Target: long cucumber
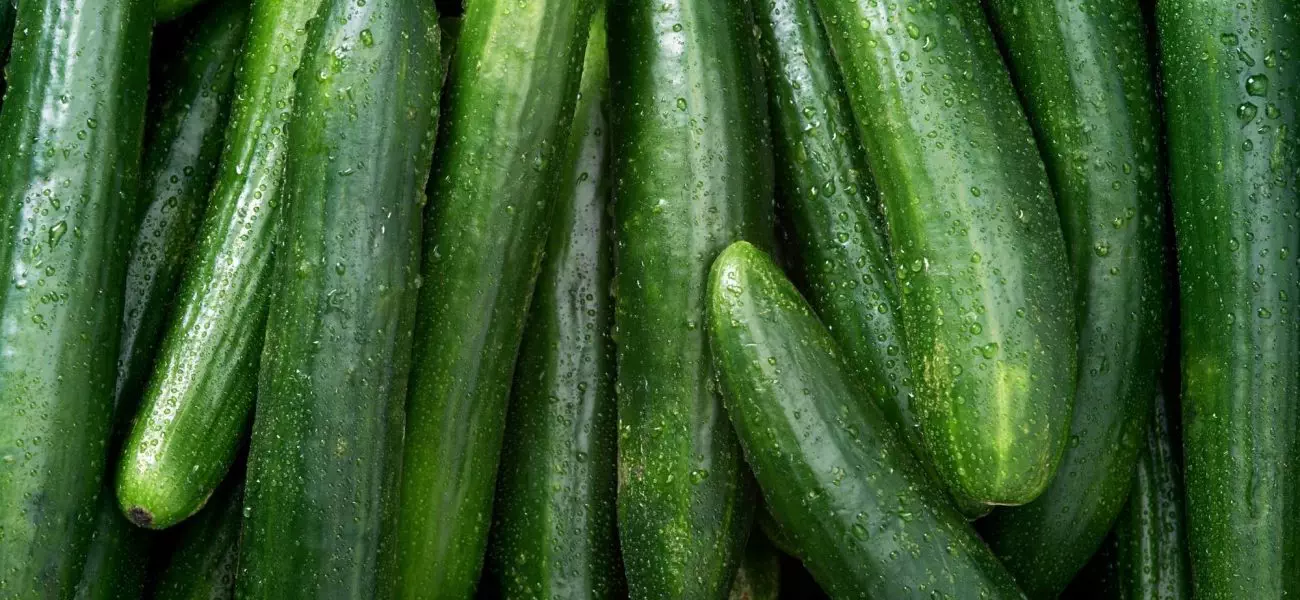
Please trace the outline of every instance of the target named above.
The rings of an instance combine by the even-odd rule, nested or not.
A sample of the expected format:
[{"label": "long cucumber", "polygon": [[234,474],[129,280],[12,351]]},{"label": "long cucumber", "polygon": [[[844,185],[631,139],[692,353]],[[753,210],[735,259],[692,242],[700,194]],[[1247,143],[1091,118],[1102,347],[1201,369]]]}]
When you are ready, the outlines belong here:
[{"label": "long cucumber", "polygon": [[871,167],[884,198],[892,248],[901,285],[903,328],[919,372],[917,410],[925,443],[940,475],[955,495],[988,504],[1018,505],[1034,500],[1052,480],[1067,442],[1075,380],[1075,313],[1066,248],[1044,166],[978,0],[928,1],[816,0],[839,62]]},{"label": "long cucumber", "polygon": [[1059,208],[1076,284],[1078,365],[1070,439],[1056,477],[1042,495],[1026,506],[1000,510],[981,522],[981,532],[1030,597],[1056,598],[1094,553],[1124,505],[1162,360],[1165,343],[1164,182],[1159,153],[1159,114],[1144,21],[1138,4],[1129,0],[1102,0],[1087,5],[1067,0],[993,0],[988,4],[1043,154]]},{"label": "long cucumber", "polygon": [[12,56],[5,70],[9,84],[0,118],[0,332],[0,508],[0,599],[69,597],[81,576],[96,517],[112,416],[114,365],[119,338],[126,256],[144,132],[149,49],[152,35],[152,5],[144,0],[68,0],[59,2],[24,1],[18,8]]},{"label": "long cucumber", "polygon": [[859,400],[865,389],[851,373],[830,333],[771,259],[748,243],[737,242],[720,254],[710,274],[708,330],[727,410],[770,511],[794,542],[794,551],[832,598],[1018,598],[1023,596],[1009,574],[922,469],[896,429],[876,404]]},{"label": "long cucumber", "polygon": [[1300,76],[1286,60],[1300,44],[1294,3],[1265,1],[1161,0],[1157,7],[1180,287],[1182,399],[1187,515],[1195,596],[1202,598],[1272,598],[1300,594],[1300,476],[1295,470],[1300,438],[1300,290],[1300,265],[1296,261],[1300,212],[1296,174],[1300,166],[1294,137],[1300,129]]},{"label": "long cucumber", "polygon": [[242,513],[243,483],[228,481],[217,491],[212,502],[192,520],[188,521],[179,528],[179,537],[166,562],[158,574],[152,589],[152,600],[232,600],[234,596]]},{"label": "long cucumber", "polygon": [[139,526],[167,528],[198,511],[225,475],[245,437],[254,399],[269,290],[269,268],[280,210],[285,157],[288,150],[285,131],[294,97],[294,73],[298,70],[309,17],[314,16],[322,0],[253,0],[249,28],[236,78],[236,88],[220,164],[198,240],[184,271],[174,308],[137,418],[125,445],[117,477],[117,497],[124,512]]},{"label": "long cucumber", "polygon": [[486,0],[469,3],[448,77],[438,149],[435,154],[424,250],[423,282],[420,293],[401,497],[398,593],[405,598],[462,598],[471,596],[483,565],[514,365],[548,233],[550,214],[571,125],[594,4],[583,0]]},{"label": "long cucumber", "polygon": [[325,0],[312,24],[298,81],[286,171],[284,226],[277,244],[276,287],[270,308],[247,471],[237,593],[241,599],[371,598],[391,588],[401,461],[404,409],[418,289],[422,212],[437,127],[440,55],[436,10],[419,0]]}]

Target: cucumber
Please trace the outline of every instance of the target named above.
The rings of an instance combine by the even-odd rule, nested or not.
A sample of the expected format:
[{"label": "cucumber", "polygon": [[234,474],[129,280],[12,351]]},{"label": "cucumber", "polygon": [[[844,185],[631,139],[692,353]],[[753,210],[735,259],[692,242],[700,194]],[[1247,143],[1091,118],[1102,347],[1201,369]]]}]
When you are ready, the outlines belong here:
[{"label": "cucumber", "polygon": [[155,541],[149,532],[135,527],[121,514],[109,487],[102,492],[98,501],[95,526],[86,554],[85,565],[73,596],[77,600],[129,600],[141,598],[144,591],[147,569]]},{"label": "cucumber", "polygon": [[254,398],[269,290],[269,265],[276,233],[286,151],[285,134],[294,92],[293,75],[298,69],[308,19],[314,15],[322,0],[254,0],[243,54],[236,73],[236,87],[220,163],[197,243],[184,270],[179,290],[137,418],[125,444],[117,478],[117,498],[122,509],[137,526],[167,528],[198,511],[227,472],[245,438]]},{"label": "cucumber", "polygon": [[243,484],[229,480],[219,488],[209,506],[179,528],[177,542],[156,580],[151,597],[155,600],[230,600],[234,598],[235,579],[239,549],[239,540],[242,512]]},{"label": "cucumber", "polygon": [[1035,499],[1051,481],[1067,441],[1075,377],[1075,319],[1069,263],[1045,168],[977,0],[875,2],[868,0],[816,0],[833,49],[840,62],[869,163],[881,189],[901,291],[903,327],[918,373],[917,412],[928,453],[952,494],[987,504],[1016,505]]},{"label": "cucumber", "polygon": [[[842,78],[811,0],[762,0],[754,3],[769,88],[781,212],[797,248],[792,264],[812,304],[846,353],[848,362],[886,414],[903,431],[905,441],[918,457],[927,457],[913,403],[913,378],[899,314],[899,298],[876,187],[844,92]],[[952,498],[969,517],[987,514],[989,506],[966,497]]]},{"label": "cucumber", "polygon": [[728,600],[779,600],[781,587],[781,555],[765,535],[758,531],[752,531],[744,552],[739,559],[739,565],[728,596]]},{"label": "cucumber", "polygon": [[469,3],[448,78],[439,145],[435,155],[424,249],[423,282],[420,294],[403,468],[398,590],[404,598],[470,598],[482,570],[514,365],[549,229],[550,207],[560,176],[577,94],[593,3],[577,0],[494,0]]},{"label": "cucumber", "polygon": [[380,565],[394,551],[405,398],[418,288],[422,210],[436,131],[440,56],[436,10],[428,3],[411,0],[325,0],[314,20],[299,73],[286,172],[284,228],[277,244],[276,285],[269,315],[247,471],[237,596],[246,600],[375,596],[388,587],[391,574]]},{"label": "cucumber", "polygon": [[727,411],[771,513],[792,539],[796,552],[824,590],[836,598],[893,598],[918,596],[951,598],[1020,598],[1021,594],[1009,574],[921,468],[894,426],[876,404],[859,401],[865,390],[851,372],[829,332],[771,259],[748,243],[738,242],[726,249],[716,260],[709,278],[708,334]]},{"label": "cucumber", "polygon": [[[173,20],[181,16],[206,0],[155,0],[155,21],[159,23]],[[242,0],[242,3],[246,5],[252,0]]]},{"label": "cucumber", "polygon": [[144,0],[84,0],[76,2],[23,2],[19,8],[12,58],[5,69],[10,86],[0,116],[0,347],[0,483],[0,599],[69,597],[80,579],[94,526],[112,416],[114,364],[119,336],[127,245],[144,131],[149,49],[152,35],[152,6]]},{"label": "cucumber", "polygon": [[620,539],[631,598],[722,599],[727,594],[752,521],[753,492],[733,430],[728,425],[712,372],[704,328],[708,267],[729,242],[744,238],[771,247],[773,171],[765,101],[749,5],[743,0],[685,0],[664,4],[619,0],[609,8],[614,218],[616,243],[615,338],[618,356]]},{"label": "cucumber", "polygon": [[1030,597],[1056,598],[1091,557],[1110,529],[1127,496],[1146,417],[1163,360],[1165,333],[1163,166],[1159,160],[1159,112],[1141,7],[1130,0],[1102,0],[1088,4],[1050,0],[991,0],[990,12],[1040,145],[1056,197],[1076,285],[1078,363],[1070,441],[1056,476],[1043,494],[1026,506],[1000,510],[979,523],[985,538]]},{"label": "cucumber", "polygon": [[1293,3],[1260,1],[1162,0],[1157,7],[1170,160],[1170,180],[1180,276],[1183,438],[1186,480],[1187,520],[1195,592],[1198,598],[1274,598],[1300,593],[1300,476],[1294,472],[1300,416],[1300,346],[1297,245],[1300,211],[1296,190],[1297,157],[1294,136],[1300,126],[1299,74],[1288,67],[1287,56],[1300,46],[1300,30]]},{"label": "cucumber", "polygon": [[0,0],[0,101],[3,100],[6,88],[6,76],[3,71],[3,67],[8,61],[10,43],[13,31],[15,7],[10,0]]},{"label": "cucumber", "polygon": [[1191,570],[1187,549],[1183,489],[1174,440],[1171,435],[1170,420],[1163,395],[1156,395],[1155,414],[1145,432],[1145,442],[1140,450],[1128,504],[1116,524],[1118,576],[1122,597],[1127,599],[1156,600],[1179,600],[1192,598]]},{"label": "cucumber", "polygon": [[520,354],[508,413],[493,527],[492,563],[504,597],[625,598],[616,527],[617,406],[614,391],[614,355],[609,333],[613,312],[609,289],[613,266],[607,212],[609,184],[606,171],[608,152],[606,113],[608,70],[603,14],[592,21],[572,135],[566,148],[561,193],[557,196],[546,252]]}]

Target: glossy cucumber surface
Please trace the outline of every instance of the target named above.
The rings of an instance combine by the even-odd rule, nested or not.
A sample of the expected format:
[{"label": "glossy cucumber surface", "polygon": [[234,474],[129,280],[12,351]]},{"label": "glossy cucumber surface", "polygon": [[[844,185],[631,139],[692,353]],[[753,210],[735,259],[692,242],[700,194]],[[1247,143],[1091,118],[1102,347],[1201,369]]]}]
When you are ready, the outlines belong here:
[{"label": "glossy cucumber surface", "polygon": [[0,599],[70,597],[80,578],[95,523],[112,417],[113,390],[126,261],[144,130],[149,50],[152,36],[152,6],[143,0],[30,0],[19,5],[12,54],[5,71],[9,86],[0,116],[0,560]]},{"label": "glossy cucumber surface", "polygon": [[429,4],[412,0],[325,0],[312,24],[298,77],[286,172],[284,226],[277,244],[276,286],[270,309],[246,479],[237,594],[241,599],[373,598],[393,587],[397,505],[406,394],[418,287],[422,216],[436,131],[440,54],[436,10]]},{"label": "glossy cucumber surface", "polygon": [[903,326],[918,373],[917,411],[927,449],[940,475],[955,495],[988,504],[1020,505],[1035,499],[1052,480],[1067,442],[1075,380],[1075,314],[1070,267],[1047,173],[978,0],[878,2],[874,0],[817,0],[817,6],[840,64],[868,158],[885,203],[891,243],[901,290]]},{"label": "glossy cucumber surface", "polygon": [[1083,3],[1072,0],[992,0],[988,6],[1044,157],[1060,213],[1076,287],[1078,367],[1069,442],[1056,476],[1043,494],[1026,506],[999,510],[980,523],[981,532],[1030,597],[1056,598],[1098,548],[1127,499],[1142,433],[1162,363],[1165,342],[1164,167],[1160,155],[1159,108],[1145,22],[1138,4],[1129,0],[1105,0]]},{"label": "glossy cucumber surface", "polygon": [[1296,288],[1300,272],[1296,259],[1300,211],[1295,177],[1299,166],[1294,135],[1300,125],[1300,75],[1286,60],[1300,45],[1300,28],[1293,3],[1266,1],[1160,0],[1157,10],[1180,287],[1183,440],[1189,541],[1195,594],[1200,598],[1273,598],[1300,593],[1300,475],[1295,469],[1300,397],[1300,295]]}]

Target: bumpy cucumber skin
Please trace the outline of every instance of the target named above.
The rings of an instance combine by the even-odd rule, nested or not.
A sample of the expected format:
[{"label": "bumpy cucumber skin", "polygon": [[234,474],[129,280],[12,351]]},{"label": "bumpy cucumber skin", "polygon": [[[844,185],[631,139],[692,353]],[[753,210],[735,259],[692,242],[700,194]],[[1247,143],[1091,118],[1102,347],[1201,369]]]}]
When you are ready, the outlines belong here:
[{"label": "bumpy cucumber skin", "polygon": [[844,76],[869,161],[881,189],[902,295],[904,333],[919,373],[917,407],[926,446],[940,475],[955,495],[990,504],[1021,505],[1037,497],[1052,479],[1067,441],[1075,379],[1075,324],[1070,267],[1045,168],[984,15],[976,0],[878,2],[874,0],[817,0],[817,5]]},{"label": "bumpy cucumber skin", "polygon": [[0,117],[0,277],[0,420],[0,599],[69,597],[80,578],[96,516],[112,416],[114,364],[119,336],[126,257],[144,130],[152,8],[145,0],[49,0],[25,2],[19,7],[13,53],[5,70],[10,86]]},{"label": "bumpy cucumber skin", "polygon": [[[927,456],[914,406],[913,376],[903,336],[899,295],[888,250],[879,197],[846,95],[840,73],[812,0],[763,0],[754,2],[769,87],[780,204],[798,249],[790,263],[799,271],[810,301],[847,355],[847,359],[885,413],[904,433],[904,439],[919,457]],[[969,498],[953,498],[967,516],[985,515],[992,507]]]},{"label": "bumpy cucumber skin", "polygon": [[685,0],[669,3],[614,0],[609,9],[616,266],[615,283],[619,413],[619,515],[621,544],[631,598],[721,599],[727,595],[752,520],[753,492],[733,431],[728,425],[712,371],[704,328],[708,269],[716,254],[737,238],[771,245],[773,173],[765,98],[747,1],[735,0]]},{"label": "bumpy cucumber skin", "polygon": [[502,454],[493,529],[492,564],[504,598],[625,598],[616,527],[617,404],[614,389],[614,357],[610,329],[614,312],[609,291],[613,265],[607,212],[608,194],[608,66],[603,15],[593,19],[574,122],[546,252],[518,362]]},{"label": "bumpy cucumber skin", "polygon": [[241,482],[228,481],[214,494],[213,501],[202,511],[179,529],[179,538],[153,588],[151,597],[155,600],[230,600],[234,598],[235,579],[239,552],[239,541],[242,513],[243,486]]},{"label": "bumpy cucumber skin", "polygon": [[422,212],[436,132],[440,55],[436,10],[430,4],[408,0],[325,0],[312,26],[299,73],[286,172],[284,227],[277,242],[276,287],[270,309],[247,472],[237,594],[242,599],[373,598],[391,585],[388,559],[393,559],[406,393],[418,287]]},{"label": "bumpy cucumber skin", "polygon": [[1176,440],[1172,439],[1165,398],[1161,395],[1156,397],[1154,416],[1145,433],[1145,442],[1140,451],[1127,507],[1116,524],[1118,576],[1122,599],[1130,600],[1183,600],[1192,598],[1191,570],[1187,548],[1183,489],[1176,451]]},{"label": "bumpy cucumber skin", "polygon": [[751,534],[745,549],[739,559],[739,565],[728,596],[728,600],[779,600],[781,588],[781,554],[761,531],[755,529]]},{"label": "bumpy cucumber skin", "polygon": [[891,598],[918,595],[952,598],[1022,598],[1010,575],[921,468],[895,428],[876,404],[859,401],[863,388],[847,368],[837,344],[773,261],[750,244],[738,242],[719,255],[710,275],[708,332],[727,410],[769,509],[793,542],[796,552],[829,595],[839,598]]},{"label": "bumpy cucumber skin", "polygon": [[1170,159],[1170,175],[1181,291],[1182,405],[1188,529],[1197,598],[1273,598],[1300,593],[1300,476],[1295,472],[1300,395],[1300,301],[1296,230],[1300,229],[1295,136],[1300,127],[1300,77],[1286,59],[1300,47],[1300,28],[1294,3],[1266,1],[1162,0],[1157,7]]},{"label": "bumpy cucumber skin", "polygon": [[406,598],[462,598],[472,596],[484,559],[509,393],[517,354],[544,247],[575,106],[593,5],[582,0],[488,1],[469,2],[448,79],[425,230],[423,285],[420,292],[401,493],[399,594]]},{"label": "bumpy cucumber skin", "polygon": [[288,122],[294,94],[293,74],[298,70],[309,18],[315,15],[322,0],[254,0],[247,37],[236,75],[236,88],[219,169],[201,228],[199,240],[185,268],[180,290],[136,421],[124,447],[117,480],[117,498],[124,512],[138,525],[154,528],[169,527],[199,510],[226,473],[246,435],[255,392],[270,284],[270,264],[280,211]]},{"label": "bumpy cucumber skin", "polygon": [[1093,554],[1123,507],[1163,356],[1165,331],[1163,170],[1159,155],[1159,114],[1145,25],[1139,6],[1130,0],[1102,0],[1085,4],[1072,0],[992,0],[990,11],[1039,142],[1057,201],[1077,287],[1078,369],[1070,436],[1058,473],[1044,493],[1026,506],[1000,510],[981,522],[981,532],[1030,597],[1056,598]]}]

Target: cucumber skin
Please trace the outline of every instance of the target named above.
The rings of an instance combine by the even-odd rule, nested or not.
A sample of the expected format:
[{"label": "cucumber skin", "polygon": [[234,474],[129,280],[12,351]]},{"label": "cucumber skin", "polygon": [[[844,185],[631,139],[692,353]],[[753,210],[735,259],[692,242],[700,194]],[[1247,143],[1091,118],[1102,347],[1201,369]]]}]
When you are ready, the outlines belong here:
[{"label": "cucumber skin", "polygon": [[[845,93],[842,78],[812,0],[767,0],[753,3],[766,68],[778,179],[779,203],[797,246],[793,265],[799,272],[810,301],[847,355],[847,361],[889,418],[904,432],[904,439],[917,457],[927,457],[913,401],[915,395],[911,358],[903,338],[899,298],[878,195]],[[970,498],[952,498],[961,511],[971,517],[984,515],[992,508]],[[922,462],[933,470],[928,459]]]},{"label": "cucumber skin", "polygon": [[817,6],[840,64],[870,164],[882,191],[902,296],[903,327],[919,372],[917,410],[929,455],[953,495],[991,504],[1021,505],[1039,496],[1054,476],[1068,437],[1076,365],[1073,288],[1061,230],[1043,162],[977,0],[877,2],[873,0],[817,0]]},{"label": "cucumber skin", "polygon": [[86,560],[80,580],[72,597],[76,600],[129,600],[141,598],[145,588],[147,569],[154,545],[153,534],[135,527],[121,514],[111,493],[107,489],[102,491],[98,503],[95,527],[86,554]]},{"label": "cucumber skin", "polygon": [[237,595],[248,600],[334,597],[373,598],[390,586],[389,558],[394,551],[403,430],[403,404],[409,372],[419,274],[422,209],[436,132],[440,54],[436,9],[412,0],[326,0],[314,19],[297,81],[286,174],[284,226],[277,244],[276,286],[270,309],[248,465]]},{"label": "cucumber skin", "polygon": [[151,598],[155,600],[233,600],[239,552],[239,540],[242,517],[243,482],[227,481],[214,495],[213,501],[202,511],[179,529],[177,543],[153,586]]},{"label": "cucumber skin", "polygon": [[0,118],[0,263],[5,269],[0,281],[0,429],[0,559],[0,599],[69,597],[79,581],[96,516],[112,415],[114,365],[121,314],[127,238],[137,180],[145,119],[149,47],[152,33],[151,6],[141,0],[68,0],[61,2],[24,2],[17,14],[18,32],[6,71],[10,85]]},{"label": "cucumber skin", "polygon": [[[1300,593],[1300,511],[1295,511],[1300,476],[1293,474],[1300,389],[1300,331],[1296,326],[1300,297],[1295,288],[1300,272],[1295,260],[1300,209],[1296,199],[1297,155],[1292,137],[1300,125],[1296,73],[1285,68],[1285,55],[1300,46],[1300,32],[1292,4],[1258,1],[1222,3],[1205,0],[1162,0],[1157,6],[1171,171],[1170,176],[1181,288],[1182,405],[1188,530],[1197,598],[1271,598]],[[1270,83],[1261,90],[1258,75]]]},{"label": "cucumber skin", "polygon": [[1019,598],[1023,596],[1007,572],[915,460],[896,429],[875,404],[859,402],[863,389],[851,374],[829,332],[771,259],[751,245],[740,241],[721,253],[710,274],[708,332],[718,375],[732,422],[770,511],[794,543],[797,554],[832,598],[897,598],[919,594],[956,598]]},{"label": "cucumber skin", "polygon": [[1164,195],[1157,99],[1141,7],[1128,0],[1102,0],[1085,5],[1071,0],[991,0],[991,14],[1036,133],[1055,192],[1077,287],[1078,373],[1069,442],[1056,476],[1043,494],[1025,506],[999,510],[979,523],[982,534],[1030,597],[1056,598],[1088,561],[1107,534],[1127,498],[1143,430],[1163,360],[1165,342]]},{"label": "cucumber skin", "polygon": [[704,328],[708,268],[718,253],[733,240],[746,239],[771,247],[773,172],[765,98],[748,5],[742,0],[686,0],[665,4],[619,0],[609,6],[615,240],[615,339],[618,355],[620,540],[631,598],[725,599],[752,522],[753,492],[735,436],[727,422],[712,370]]},{"label": "cucumber skin", "polygon": [[1144,443],[1140,450],[1128,504],[1116,524],[1118,575],[1121,597],[1127,600],[1182,600],[1192,598],[1191,568],[1187,551],[1187,540],[1183,490],[1174,440],[1171,434],[1165,399],[1161,394],[1155,401],[1155,414],[1146,429]]},{"label": "cucumber skin", "polygon": [[514,0],[470,2],[444,93],[444,107],[425,230],[423,281],[419,299],[401,498],[398,591],[403,598],[469,598],[479,579],[485,553],[511,381],[531,297],[546,242],[553,199],[572,120],[593,4],[577,0],[539,0],[521,5]]},{"label": "cucumber skin", "polygon": [[166,528],[196,513],[224,477],[246,435],[253,404],[270,287],[270,265],[279,217],[286,150],[285,133],[293,100],[293,75],[298,69],[308,19],[314,15],[322,0],[254,0],[246,42],[236,75],[236,89],[220,163],[196,246],[184,270],[181,285],[136,421],[124,447],[116,484],[119,505],[138,526]]},{"label": "cucumber skin", "polygon": [[603,18],[593,19],[575,118],[545,256],[517,366],[502,455],[493,528],[492,564],[505,598],[626,598],[616,530],[617,434],[613,344],[609,336],[614,311],[609,291],[613,267],[608,214],[608,69]]}]

